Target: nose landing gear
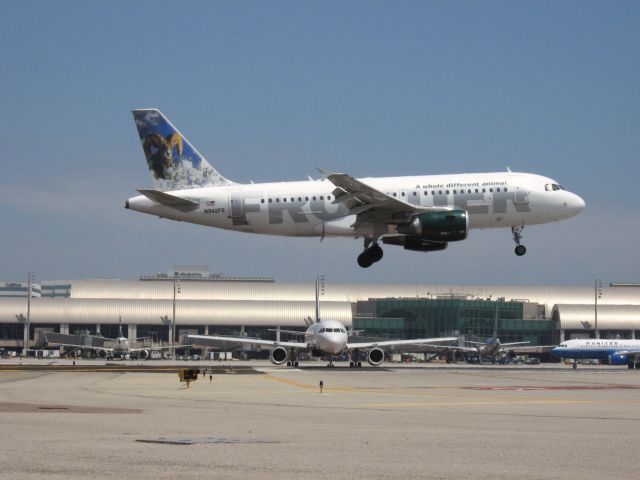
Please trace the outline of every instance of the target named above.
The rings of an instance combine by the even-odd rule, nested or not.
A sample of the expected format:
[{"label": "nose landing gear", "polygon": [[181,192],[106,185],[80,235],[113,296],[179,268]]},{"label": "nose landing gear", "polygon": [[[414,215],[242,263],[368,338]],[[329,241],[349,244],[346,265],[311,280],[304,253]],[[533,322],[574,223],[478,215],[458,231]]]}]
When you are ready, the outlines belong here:
[{"label": "nose landing gear", "polygon": [[524,225],[522,226],[512,226],[511,231],[512,229],[513,239],[516,244],[515,251],[516,256],[523,256],[526,252],[526,247],[520,244],[520,240],[522,239],[522,232],[524,229]]},{"label": "nose landing gear", "polygon": [[383,256],[383,251],[377,242],[372,244],[369,248],[368,244],[365,240],[365,250],[358,256],[357,261],[359,266],[363,268],[369,268],[372,264],[381,260]]}]

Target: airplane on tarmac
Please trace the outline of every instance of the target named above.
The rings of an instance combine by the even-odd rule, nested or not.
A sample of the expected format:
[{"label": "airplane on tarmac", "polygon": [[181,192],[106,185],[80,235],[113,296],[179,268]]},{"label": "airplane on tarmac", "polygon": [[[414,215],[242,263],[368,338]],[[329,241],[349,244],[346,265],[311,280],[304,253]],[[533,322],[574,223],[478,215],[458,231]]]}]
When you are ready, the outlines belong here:
[{"label": "airplane on tarmac", "polygon": [[521,345],[527,345],[531,343],[527,341],[519,342],[501,343],[498,337],[499,305],[497,303],[492,336],[481,342],[468,340],[463,341],[471,346],[453,346],[448,348],[453,351],[462,351],[476,356],[481,363],[483,358],[492,357],[508,354],[513,355],[517,349],[518,353],[533,352],[538,352],[542,349],[547,349],[552,347],[544,346],[543,347],[535,346],[524,347]]},{"label": "airplane on tarmac", "polygon": [[[377,366],[381,364],[385,357],[385,351],[409,351],[417,347],[443,347],[436,343],[457,341],[457,337],[447,337],[367,342],[349,342],[347,329],[341,322],[333,320],[321,320],[319,312],[319,280],[316,284],[316,320],[308,327],[304,333],[304,342],[285,342],[243,337],[237,337],[202,335],[187,335],[183,336],[183,342],[190,345],[201,345],[232,349],[245,345],[253,347],[261,347],[270,348],[270,361],[276,365],[298,366],[298,356],[300,352],[306,351],[316,356],[328,355],[330,360],[328,366],[333,367],[333,357],[347,353],[350,357],[350,367],[362,367],[361,361],[358,360],[360,352],[366,352],[367,360],[370,365]],[[293,331],[281,331],[281,332],[299,335],[303,332]]]},{"label": "airplane on tarmac", "polygon": [[577,359],[594,359],[603,360],[612,365],[622,365],[627,364],[629,369],[640,368],[640,340],[608,339],[572,339],[561,343],[551,351],[552,356],[563,359],[564,358],[573,359],[573,369],[577,368]]},{"label": "airplane on tarmac", "polygon": [[367,268],[384,257],[381,244],[401,246],[406,250],[427,252],[444,250],[452,242],[466,239],[470,229],[509,228],[516,244],[515,253],[520,257],[527,252],[521,242],[524,226],[560,221],[573,217],[583,210],[585,203],[579,196],[564,189],[555,180],[534,174],[507,172],[393,177],[356,179],[346,173],[333,173],[320,170],[322,179],[288,182],[238,184],[222,176],[157,109],[136,109],[133,114],[149,169],[153,176],[155,189],[138,189],[141,195],[128,199],[125,208],[173,220],[244,232],[285,236],[318,237],[351,237],[364,239],[364,250],[357,258],[360,267]]},{"label": "airplane on tarmac", "polygon": [[[158,350],[158,348],[151,348],[147,347],[141,348],[132,348],[129,339],[123,336],[121,324],[119,327],[119,336],[114,339],[98,336],[93,338],[98,338],[102,341],[111,343],[113,347],[107,347],[74,343],[59,342],[55,338],[49,340],[46,333],[43,333],[43,343],[46,345],[55,345],[83,351],[89,351],[95,353],[99,358],[114,359],[127,359],[136,357],[142,359],[149,359],[152,351]],[[135,341],[146,337],[142,337],[135,339]],[[171,347],[162,347],[163,350]]]}]

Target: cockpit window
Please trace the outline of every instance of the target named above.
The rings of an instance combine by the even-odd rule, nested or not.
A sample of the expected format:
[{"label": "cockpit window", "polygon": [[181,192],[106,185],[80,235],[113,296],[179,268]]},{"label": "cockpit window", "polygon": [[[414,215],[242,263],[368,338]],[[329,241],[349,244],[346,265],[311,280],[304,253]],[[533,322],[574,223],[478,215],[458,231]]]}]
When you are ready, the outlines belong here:
[{"label": "cockpit window", "polygon": [[325,328],[321,328],[319,332],[319,333],[323,333],[327,330]]},{"label": "cockpit window", "polygon": [[548,191],[553,191],[564,190],[564,189],[561,185],[557,184],[545,184],[545,190]]}]

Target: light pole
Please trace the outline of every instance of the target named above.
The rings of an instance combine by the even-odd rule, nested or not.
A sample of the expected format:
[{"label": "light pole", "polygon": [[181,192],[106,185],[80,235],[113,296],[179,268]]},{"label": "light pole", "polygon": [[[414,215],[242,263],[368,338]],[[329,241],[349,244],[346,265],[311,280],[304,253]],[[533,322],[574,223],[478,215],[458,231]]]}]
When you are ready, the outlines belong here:
[{"label": "light pole", "polygon": [[176,318],[176,296],[180,291],[180,280],[177,278],[178,272],[174,272],[173,279],[173,308],[172,313],[171,336],[171,347],[172,355],[175,360],[175,344],[176,322],[175,324]]},{"label": "light pole", "polygon": [[26,355],[26,350],[28,350],[30,346],[30,317],[31,303],[32,289],[32,285],[34,281],[36,272],[32,271],[28,271],[28,286],[27,305],[26,328],[26,335],[24,341],[24,349]]},{"label": "light pole", "polygon": [[320,310],[319,299],[320,295],[324,295],[325,291],[325,276],[323,275],[316,276],[315,295],[316,304],[315,309],[316,310],[315,321],[316,323],[320,322]]},{"label": "light pole", "polygon": [[594,324],[595,334],[595,338],[598,339],[600,338],[598,327],[598,300],[602,298],[602,281],[600,278],[596,278],[594,284],[594,308],[595,320]]}]

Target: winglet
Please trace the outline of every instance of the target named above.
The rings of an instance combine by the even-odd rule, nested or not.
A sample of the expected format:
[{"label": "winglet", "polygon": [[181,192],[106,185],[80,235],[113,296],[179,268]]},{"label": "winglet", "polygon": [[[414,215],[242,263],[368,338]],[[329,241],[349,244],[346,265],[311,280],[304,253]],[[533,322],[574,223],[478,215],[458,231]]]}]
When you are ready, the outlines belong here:
[{"label": "winglet", "polygon": [[328,178],[333,172],[331,172],[325,169],[316,166],[316,171],[317,169],[321,176],[322,181]]}]

